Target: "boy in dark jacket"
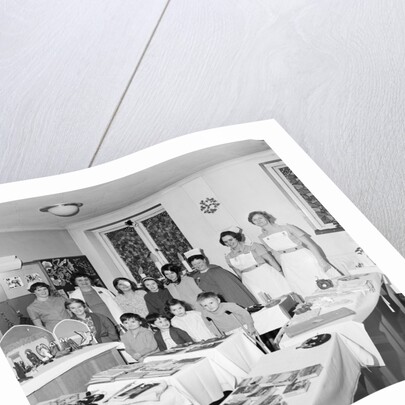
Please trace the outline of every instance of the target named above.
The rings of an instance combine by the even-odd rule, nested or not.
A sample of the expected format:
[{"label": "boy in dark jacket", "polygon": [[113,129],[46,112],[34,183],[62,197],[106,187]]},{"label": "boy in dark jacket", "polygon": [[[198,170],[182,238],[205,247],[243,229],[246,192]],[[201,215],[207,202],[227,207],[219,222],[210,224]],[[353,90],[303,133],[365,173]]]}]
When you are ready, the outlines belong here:
[{"label": "boy in dark jacket", "polygon": [[163,351],[185,343],[190,343],[194,341],[184,330],[172,326],[169,319],[166,316],[155,313],[147,315],[146,320],[155,332],[154,337],[157,343],[159,350]]}]

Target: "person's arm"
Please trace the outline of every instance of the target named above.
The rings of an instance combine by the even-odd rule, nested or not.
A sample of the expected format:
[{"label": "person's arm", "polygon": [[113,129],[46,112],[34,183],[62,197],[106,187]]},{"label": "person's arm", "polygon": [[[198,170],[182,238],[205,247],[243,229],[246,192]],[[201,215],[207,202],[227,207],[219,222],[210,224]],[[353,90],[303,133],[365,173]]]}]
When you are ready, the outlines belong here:
[{"label": "person's arm", "polygon": [[238,277],[240,280],[242,277],[242,272],[231,264],[229,256],[227,254],[226,259],[226,261],[228,265],[234,272]]},{"label": "person's arm", "polygon": [[40,327],[44,327],[44,326],[41,321],[40,319],[31,319],[34,325]]},{"label": "person's arm", "polygon": [[131,332],[128,332],[122,336],[122,341],[125,347],[125,351],[135,360],[140,360],[138,359],[142,356],[134,350],[131,344],[131,338],[129,334]]},{"label": "person's arm", "polygon": [[312,240],[310,236],[302,231],[298,228],[292,225],[288,225],[288,230],[303,243],[304,247],[311,251],[315,257],[323,271],[329,270],[332,266],[328,261],[325,254],[321,248]]},{"label": "person's arm", "polygon": [[166,344],[164,342],[162,335],[160,331],[156,331],[153,336],[157,344],[159,351],[165,351],[167,348]]},{"label": "person's arm", "polygon": [[211,316],[203,310],[202,310],[203,311],[201,314],[202,319],[207,328],[217,337],[221,337],[221,333],[219,331],[213,323],[206,318]]},{"label": "person's arm", "polygon": [[34,325],[40,327],[44,327],[43,323],[42,322],[39,317],[39,314],[34,311],[29,307],[27,307],[27,312]]},{"label": "person's arm", "polygon": [[239,316],[239,317],[245,325],[246,324],[248,330],[250,334],[256,333],[255,327],[254,326],[254,322],[252,317],[247,310],[234,303],[228,303],[229,311]]},{"label": "person's arm", "polygon": [[99,315],[100,316],[101,320],[101,323],[103,327],[107,333],[107,336],[113,341],[119,341],[119,336],[118,336],[116,328],[113,323],[108,317],[102,316]]},{"label": "person's arm", "polygon": [[154,352],[158,350],[158,345],[153,333],[149,330],[146,330],[140,337],[140,341],[142,346],[141,350],[138,350],[142,357],[143,357],[148,354]]},{"label": "person's arm", "polygon": [[182,341],[182,343],[185,343],[194,342],[194,341],[186,331],[182,329],[178,328],[173,328],[177,333],[179,337]]},{"label": "person's arm", "polygon": [[155,307],[154,303],[149,294],[150,293],[147,293],[144,298],[148,312],[149,314],[154,313],[159,313],[159,309]]},{"label": "person's arm", "polygon": [[281,272],[281,268],[279,264],[275,259],[266,249],[263,245],[257,243],[253,243],[252,248],[258,256],[259,256],[267,263],[275,269],[280,272]]}]

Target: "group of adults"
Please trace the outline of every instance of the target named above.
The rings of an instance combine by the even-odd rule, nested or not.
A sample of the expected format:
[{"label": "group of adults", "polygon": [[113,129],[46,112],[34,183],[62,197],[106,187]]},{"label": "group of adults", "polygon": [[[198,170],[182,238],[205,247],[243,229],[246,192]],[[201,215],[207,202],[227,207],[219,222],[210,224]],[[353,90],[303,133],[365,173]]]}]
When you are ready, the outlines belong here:
[{"label": "group of adults", "polygon": [[[225,301],[236,303],[245,308],[258,303],[262,303],[267,298],[274,298],[294,292],[304,297],[311,294],[316,288],[316,280],[338,276],[340,272],[330,264],[321,248],[313,241],[309,235],[294,225],[276,223],[276,218],[264,211],[253,211],[248,216],[249,222],[261,228],[259,239],[262,243],[247,243],[241,229],[233,229],[225,231],[220,234],[219,242],[230,249],[226,257],[227,264],[233,272],[211,263],[199,248],[183,253],[194,272],[184,274],[184,269],[174,264],[166,264],[160,269],[164,279],[160,280],[143,275],[142,288],[130,279],[122,277],[116,278],[113,282],[117,295],[104,288],[93,286],[89,275],[81,273],[74,274],[72,282],[78,287],[69,295],[69,301],[62,297],[51,297],[49,286],[44,283],[34,283],[29,290],[35,294],[36,300],[26,309],[34,324],[52,330],[61,319],[81,319],[94,329],[107,319],[119,329],[120,317],[123,313],[135,313],[144,318],[148,313],[164,313],[166,302],[174,298],[184,301],[193,309],[200,310],[196,296],[202,292],[215,292]],[[86,310],[85,314],[72,311],[82,303]],[[92,320],[89,313],[101,315],[101,321],[94,316]]]}]

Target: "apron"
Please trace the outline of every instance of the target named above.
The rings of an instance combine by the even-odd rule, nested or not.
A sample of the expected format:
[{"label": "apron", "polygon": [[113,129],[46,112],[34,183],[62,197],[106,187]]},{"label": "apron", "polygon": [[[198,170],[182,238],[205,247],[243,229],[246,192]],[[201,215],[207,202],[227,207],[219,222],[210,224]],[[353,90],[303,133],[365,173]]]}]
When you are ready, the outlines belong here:
[{"label": "apron", "polygon": [[320,266],[316,258],[310,250],[305,248],[291,240],[287,231],[281,231],[267,236],[263,238],[263,242],[274,251],[281,251],[293,248],[298,248],[297,250],[285,253],[280,252],[280,263],[287,281],[294,291],[304,297],[310,295],[317,290],[316,279],[329,279],[329,277]]},{"label": "apron", "polygon": [[230,258],[230,263],[236,268],[242,271],[253,266],[257,266],[256,268],[242,273],[242,282],[261,304],[266,304],[266,298],[263,293],[269,294],[272,299],[292,292],[292,289],[285,278],[276,270],[273,267],[266,263],[259,265],[251,252],[248,253],[243,253],[234,258]]}]

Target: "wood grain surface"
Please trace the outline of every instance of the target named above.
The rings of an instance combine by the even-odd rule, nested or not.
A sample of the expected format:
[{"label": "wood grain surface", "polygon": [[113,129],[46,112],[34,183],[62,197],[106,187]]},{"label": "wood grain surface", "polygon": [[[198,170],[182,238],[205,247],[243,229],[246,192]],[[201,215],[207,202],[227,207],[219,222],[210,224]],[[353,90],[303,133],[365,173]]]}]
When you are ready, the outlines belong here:
[{"label": "wood grain surface", "polygon": [[87,167],[97,149],[119,101],[139,61],[166,4],[164,0],[143,1],[139,0],[130,1],[64,0],[17,1],[5,0],[2,4],[0,15],[0,141],[1,181],[5,182],[62,173]]},{"label": "wood grain surface", "polygon": [[398,0],[360,0],[352,2],[333,0],[251,0],[91,1],[3,2],[0,20],[0,54],[1,168],[0,181],[5,182],[61,173],[109,161],[170,138],[196,131],[225,125],[275,118],[399,250],[405,254],[405,222],[402,210],[405,201],[404,174],[405,41],[405,2]]}]

